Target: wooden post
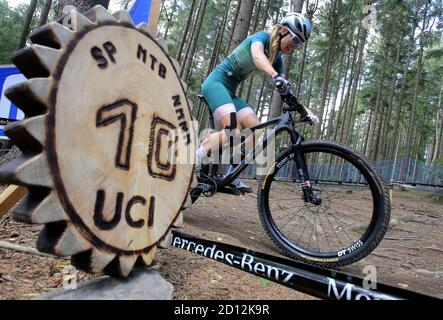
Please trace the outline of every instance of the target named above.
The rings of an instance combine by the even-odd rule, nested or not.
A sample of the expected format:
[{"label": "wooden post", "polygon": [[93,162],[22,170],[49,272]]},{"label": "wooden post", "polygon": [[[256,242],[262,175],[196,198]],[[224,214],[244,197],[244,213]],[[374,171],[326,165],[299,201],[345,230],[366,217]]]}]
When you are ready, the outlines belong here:
[{"label": "wooden post", "polygon": [[0,218],[6,214],[27,192],[27,188],[22,186],[13,185],[9,185],[0,195]]},{"label": "wooden post", "polygon": [[152,0],[151,5],[151,7],[149,16],[148,27],[149,33],[155,37],[157,37],[158,26],[159,16],[160,16],[161,0]]}]

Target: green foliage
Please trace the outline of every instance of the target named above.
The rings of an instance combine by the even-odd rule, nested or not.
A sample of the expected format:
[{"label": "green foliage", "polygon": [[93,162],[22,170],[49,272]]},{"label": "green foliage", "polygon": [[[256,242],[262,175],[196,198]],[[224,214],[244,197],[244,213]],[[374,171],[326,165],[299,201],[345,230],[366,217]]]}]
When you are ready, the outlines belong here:
[{"label": "green foliage", "polygon": [[[302,58],[303,46],[294,52],[288,78],[295,84],[302,72],[299,100],[317,112],[325,89],[327,93],[327,104],[323,119],[328,122],[334,114],[333,120],[324,124],[322,138],[341,139],[341,133],[349,132],[348,142],[357,150],[364,152],[369,125],[378,125],[376,121],[388,121],[383,139],[394,145],[399,139],[398,157],[404,156],[408,145],[413,145],[413,158],[426,159],[433,145],[440,120],[437,116],[443,73],[443,2],[439,0],[425,0],[416,9],[416,0],[386,0],[366,1],[341,0],[334,24],[333,4],[336,0],[318,0],[319,5],[312,18],[313,28],[311,39],[308,43],[304,62]],[[192,63],[190,77],[188,81],[188,98],[196,104],[195,116],[201,116],[204,109],[198,109],[197,94],[211,67],[211,59],[217,65],[225,58],[235,23],[235,15],[239,0],[208,0],[207,6]],[[191,11],[192,0],[163,0],[159,24],[159,36],[164,37],[168,43],[170,55],[180,61],[179,49],[183,39],[190,44],[194,24],[185,38],[185,30]],[[27,5],[11,8],[6,0],[0,0],[0,63],[10,63],[10,56],[15,50],[23,26]],[[263,30],[260,25],[265,17],[266,31],[289,11],[289,0],[269,1],[269,10],[265,12],[266,0],[256,0],[250,28],[257,16],[257,30]],[[263,105],[264,120],[268,113],[273,90],[272,83],[266,78],[262,93],[263,77],[256,76],[253,80],[249,102],[254,109]],[[356,63],[362,39],[364,43],[363,60],[351,123],[347,128],[343,127],[343,113],[349,103],[349,82],[355,74]],[[377,24],[365,33],[361,26],[366,14],[363,9],[366,5],[375,5],[377,12]],[[406,141],[406,137],[393,136],[396,123],[396,111],[400,107],[399,127],[404,135],[410,128],[410,120],[415,112],[412,141]],[[217,56],[213,58],[217,35],[225,26],[220,49]],[[44,1],[39,1],[30,29],[36,26]],[[332,68],[330,72],[330,81],[323,86],[327,74],[328,56],[332,50]],[[421,31],[426,1],[430,4],[425,29]],[[415,26],[413,49],[409,50],[410,31]],[[414,95],[417,75],[419,75],[417,102],[414,110]],[[121,7],[130,6],[135,0],[117,0]],[[196,16],[201,0],[195,0],[195,5],[191,18]],[[306,138],[314,137],[313,127],[305,132]],[[382,158],[387,156],[386,145],[383,150],[376,157]],[[404,89],[403,104],[399,105],[401,89]],[[423,50],[423,64],[419,66],[420,51]],[[380,98],[380,109],[375,109],[378,94]],[[228,5],[229,9],[227,19],[222,18]],[[408,71],[407,79],[403,78],[405,64]],[[332,101],[336,102],[335,110],[331,110]],[[247,80],[243,94],[245,98],[248,82]],[[309,0],[310,8],[317,0]],[[423,32],[424,37],[421,44],[419,35]],[[328,132],[338,133],[328,138]],[[304,0],[304,13],[308,0]],[[392,97],[392,109],[388,111]]]},{"label": "green foliage", "polygon": [[[0,0],[0,44],[1,42],[0,51],[0,64],[11,64],[10,57],[16,51],[19,39],[22,32],[29,4],[20,4],[16,7],[12,7],[9,5],[7,0]],[[37,27],[45,0],[38,0],[36,9],[34,13],[30,28],[31,30]],[[51,10],[48,17],[48,21],[52,21],[53,13]],[[52,6],[54,6],[56,1],[53,1]]]},{"label": "green foliage", "polygon": [[11,8],[6,0],[0,0],[0,44],[1,42],[0,51],[0,64],[7,64],[11,63],[10,58],[12,54],[16,49],[19,38],[22,30],[25,14],[27,7],[26,5],[20,5],[15,8]]}]

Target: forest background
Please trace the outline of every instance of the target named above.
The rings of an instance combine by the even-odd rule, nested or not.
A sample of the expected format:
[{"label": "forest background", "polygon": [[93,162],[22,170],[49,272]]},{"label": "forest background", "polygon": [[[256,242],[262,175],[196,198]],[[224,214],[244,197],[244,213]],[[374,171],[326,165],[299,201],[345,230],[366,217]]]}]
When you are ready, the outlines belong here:
[{"label": "forest background", "polygon": [[[328,0],[223,0],[162,0],[158,36],[167,40],[170,55],[182,64],[181,76],[188,83],[187,96],[194,104],[193,114],[203,128],[208,125],[208,110],[197,98],[202,83],[209,73],[248,35],[270,28],[289,12],[303,12],[312,20],[314,28],[309,42],[284,59],[288,78],[294,85],[294,91],[300,102],[319,115],[321,126],[300,128],[307,139],[331,140],[350,146],[373,161],[405,159],[440,168],[443,162],[443,0],[392,0],[376,1]],[[60,16],[65,5],[71,4],[84,11],[96,4],[102,4],[113,12],[131,7],[135,0],[0,0],[0,64],[10,64],[10,54],[29,43],[28,36],[33,29]],[[263,122],[281,113],[281,103],[268,76],[257,75],[245,81],[239,89],[238,95],[248,102]]]}]

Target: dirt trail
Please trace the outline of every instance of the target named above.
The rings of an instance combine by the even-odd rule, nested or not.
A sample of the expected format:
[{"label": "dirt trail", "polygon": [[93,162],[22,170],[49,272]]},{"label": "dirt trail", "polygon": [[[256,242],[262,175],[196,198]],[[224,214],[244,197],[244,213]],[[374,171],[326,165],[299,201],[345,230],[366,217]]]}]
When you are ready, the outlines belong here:
[{"label": "dirt trail", "polygon": [[[376,266],[378,281],[384,283],[443,298],[443,203],[435,200],[430,195],[395,191],[393,197],[392,215],[391,225],[384,239],[376,250],[366,258],[340,270],[364,277],[363,268],[368,265]],[[155,268],[176,287],[174,299],[316,299],[314,298],[222,264],[176,248],[158,251]],[[255,193],[237,197],[228,195],[218,194],[211,198],[202,198],[185,213],[185,225],[182,232],[207,239],[219,241],[275,255],[279,254],[263,229],[257,211]],[[69,264],[69,260],[47,258],[0,249],[0,299],[28,299],[53,288],[62,286],[63,268]],[[36,238],[41,227],[23,224],[12,221],[8,215],[0,219],[0,240],[31,246],[35,245]],[[90,279],[97,276],[79,272],[79,280]],[[247,181],[256,189],[257,181]]]}]

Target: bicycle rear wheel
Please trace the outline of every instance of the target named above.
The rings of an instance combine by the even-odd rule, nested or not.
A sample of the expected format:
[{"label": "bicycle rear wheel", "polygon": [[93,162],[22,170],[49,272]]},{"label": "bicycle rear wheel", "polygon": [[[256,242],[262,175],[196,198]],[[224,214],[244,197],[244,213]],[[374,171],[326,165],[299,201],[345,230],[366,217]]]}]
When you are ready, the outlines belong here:
[{"label": "bicycle rear wheel", "polygon": [[379,244],[388,227],[390,215],[390,203],[389,194],[382,177],[372,164],[351,149],[331,142],[302,142],[301,149],[307,165],[310,177],[310,182],[315,194],[321,198],[321,205],[305,203],[294,159],[294,151],[290,149],[284,151],[278,156],[273,169],[260,180],[258,193],[258,206],[261,220],[267,233],[285,254],[308,263],[329,267],[336,267],[350,264],[365,257]]}]

